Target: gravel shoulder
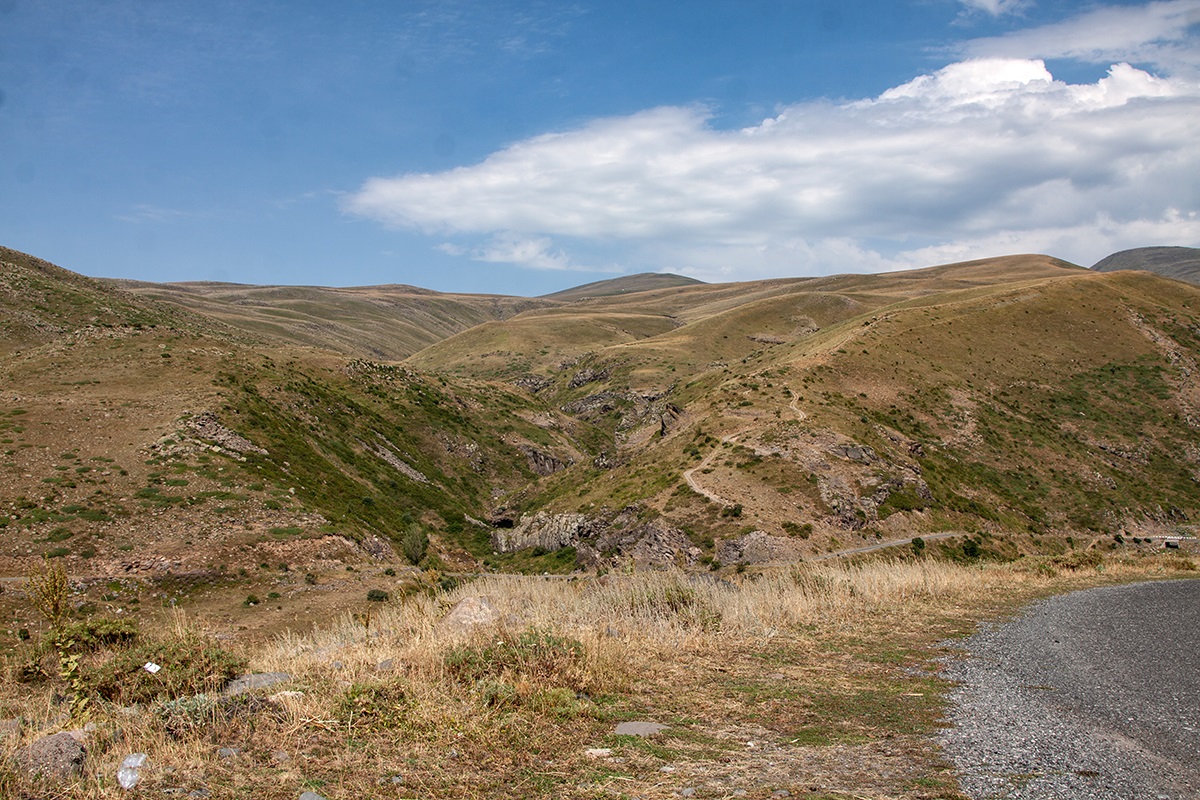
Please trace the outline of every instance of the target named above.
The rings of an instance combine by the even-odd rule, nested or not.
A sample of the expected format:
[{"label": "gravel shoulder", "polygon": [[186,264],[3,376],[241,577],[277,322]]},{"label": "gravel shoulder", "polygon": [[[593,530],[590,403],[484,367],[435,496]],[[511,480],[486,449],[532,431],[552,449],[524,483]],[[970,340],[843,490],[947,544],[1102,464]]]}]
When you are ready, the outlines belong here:
[{"label": "gravel shoulder", "polygon": [[1200,580],[1180,580],[1086,590],[1038,602],[1017,619],[989,627],[962,643],[966,657],[950,661],[944,675],[961,685],[951,694],[950,726],[938,737],[944,753],[956,765],[964,793],[972,798],[1093,798],[1100,800],[1135,798],[1200,798]]}]

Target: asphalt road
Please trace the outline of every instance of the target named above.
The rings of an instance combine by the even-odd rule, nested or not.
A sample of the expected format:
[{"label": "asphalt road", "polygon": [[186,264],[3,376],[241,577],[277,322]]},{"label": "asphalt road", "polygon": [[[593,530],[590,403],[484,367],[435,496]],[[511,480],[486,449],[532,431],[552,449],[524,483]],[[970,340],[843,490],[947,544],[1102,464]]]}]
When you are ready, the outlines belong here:
[{"label": "asphalt road", "polygon": [[971,798],[1087,798],[1093,800],[1145,798],[1200,798],[1200,579],[1146,583],[1082,591],[1039,602],[1015,620],[985,630],[965,642],[969,657],[948,664],[946,676],[962,684],[953,694],[949,728],[940,736],[944,752],[957,767],[963,790]]}]

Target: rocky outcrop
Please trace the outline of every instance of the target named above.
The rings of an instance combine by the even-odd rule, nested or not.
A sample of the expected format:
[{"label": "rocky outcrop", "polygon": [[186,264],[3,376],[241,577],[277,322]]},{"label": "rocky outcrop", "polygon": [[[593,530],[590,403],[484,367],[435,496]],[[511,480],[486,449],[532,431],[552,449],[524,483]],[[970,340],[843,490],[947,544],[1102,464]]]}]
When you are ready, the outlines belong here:
[{"label": "rocky outcrop", "polygon": [[530,445],[518,445],[518,449],[525,455],[531,470],[536,474],[543,477],[551,475],[570,466],[572,462],[560,458],[550,453],[538,449]]},{"label": "rocky outcrop", "polygon": [[760,564],[782,562],[792,562],[801,560],[798,544],[789,539],[770,535],[760,530],[756,530],[737,538],[724,542],[717,551],[717,559],[724,564]]},{"label": "rocky outcrop", "polygon": [[550,514],[546,512],[538,512],[531,517],[524,517],[511,529],[499,528],[493,531],[492,538],[493,548],[498,552],[505,553],[531,548],[539,548],[546,551],[552,551],[573,545],[586,531],[590,523],[589,517],[582,514]]},{"label": "rocky outcrop", "polygon": [[553,551],[566,547],[576,547],[580,566],[590,568],[630,561],[643,566],[658,567],[677,566],[683,568],[695,567],[703,553],[681,530],[665,525],[660,521],[640,522],[635,508],[593,516],[572,513],[554,514],[539,512],[531,517],[523,517],[512,529],[496,529],[492,536],[493,546],[499,553],[531,548]]},{"label": "rocky outcrop", "polygon": [[220,424],[215,414],[208,412],[202,412],[191,417],[184,421],[184,426],[197,438],[214,444],[224,450],[239,454],[254,453],[261,455],[267,455],[267,451],[255,445],[247,439]]}]

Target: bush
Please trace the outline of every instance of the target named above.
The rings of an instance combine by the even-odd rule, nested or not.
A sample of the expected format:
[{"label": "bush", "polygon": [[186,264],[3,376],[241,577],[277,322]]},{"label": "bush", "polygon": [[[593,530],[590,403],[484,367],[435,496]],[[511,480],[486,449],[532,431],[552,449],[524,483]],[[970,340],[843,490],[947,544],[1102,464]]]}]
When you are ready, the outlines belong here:
[{"label": "bush", "polygon": [[372,589],[367,592],[367,600],[374,602],[386,602],[389,598],[389,592],[379,589]]},{"label": "bush", "polygon": [[[121,652],[107,662],[84,672],[84,681],[90,691],[107,700],[124,705],[177,698],[183,696],[218,691],[245,668],[245,659],[210,642],[197,635],[192,634],[179,639],[147,643]],[[158,664],[161,669],[153,674],[143,668],[148,663]]]},{"label": "bush", "polygon": [[397,680],[376,684],[353,684],[340,699],[338,704],[337,717],[346,724],[367,723],[373,727],[389,728],[402,726],[413,703],[408,687],[401,681]]},{"label": "bush", "polygon": [[497,680],[516,685],[524,683],[555,687],[566,687],[576,691],[584,690],[590,682],[585,649],[580,641],[546,632],[532,629],[515,636],[501,634],[485,644],[461,645],[448,652],[443,660],[448,671],[457,681],[473,686],[487,679],[493,683]]},{"label": "bush", "polygon": [[429,541],[427,535],[421,527],[415,523],[409,525],[401,540],[401,550],[406,559],[414,566],[418,565],[426,555]]},{"label": "bush", "polygon": [[55,649],[65,652],[90,652],[106,647],[126,647],[134,644],[139,632],[138,624],[135,620],[99,617],[63,626],[50,634],[49,642]]}]

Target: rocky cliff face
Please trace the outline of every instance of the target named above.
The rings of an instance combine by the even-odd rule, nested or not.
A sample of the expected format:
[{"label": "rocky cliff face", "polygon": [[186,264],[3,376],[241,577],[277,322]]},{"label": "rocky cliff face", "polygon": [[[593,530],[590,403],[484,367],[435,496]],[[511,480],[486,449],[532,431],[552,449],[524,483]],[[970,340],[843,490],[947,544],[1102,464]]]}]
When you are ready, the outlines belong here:
[{"label": "rocky cliff face", "polygon": [[552,551],[567,547],[577,547],[579,565],[588,569],[630,560],[640,565],[694,567],[703,553],[683,532],[658,521],[639,522],[635,508],[593,516],[573,513],[551,514],[543,511],[523,518],[512,528],[495,530],[492,536],[493,548],[502,553],[532,548]]}]

